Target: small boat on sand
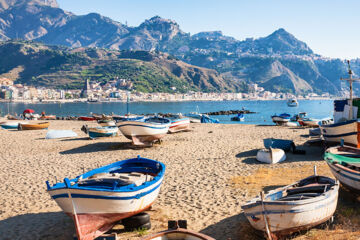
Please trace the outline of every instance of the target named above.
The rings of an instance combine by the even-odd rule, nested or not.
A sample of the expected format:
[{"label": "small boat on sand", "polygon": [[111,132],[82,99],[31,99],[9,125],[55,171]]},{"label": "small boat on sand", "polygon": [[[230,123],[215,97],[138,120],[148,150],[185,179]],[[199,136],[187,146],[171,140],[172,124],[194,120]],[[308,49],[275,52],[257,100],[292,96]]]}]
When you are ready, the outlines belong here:
[{"label": "small boat on sand", "polygon": [[78,117],[78,120],[85,121],[92,121],[97,120],[93,117],[83,116]]},{"label": "small boat on sand", "polygon": [[320,126],[321,132],[322,135],[326,142],[333,143],[340,143],[341,139],[343,139],[346,144],[349,144],[353,146],[358,146],[360,137],[358,130],[360,126],[360,123],[355,119],[356,120],[351,120],[328,125],[324,125]]},{"label": "small boat on sand", "polygon": [[295,149],[295,145],[293,141],[291,140],[282,139],[266,138],[268,139],[264,139],[263,141],[265,148],[269,149],[270,148],[274,148],[281,149],[287,152],[288,151],[293,150]]},{"label": "small boat on sand", "polygon": [[103,127],[110,126],[116,126],[116,122],[114,120],[108,119],[100,119],[102,120],[97,120],[98,124]]},{"label": "small boat on sand", "polygon": [[331,171],[337,180],[338,179],[343,186],[360,194],[360,149],[354,147],[346,146],[337,146],[333,147],[327,149],[324,155],[324,158],[330,168]]},{"label": "small boat on sand", "polygon": [[142,239],[143,240],[215,240],[215,239],[203,234],[199,233],[186,229],[186,226],[179,226],[178,222],[184,222],[182,221],[169,221],[169,225],[170,225],[170,222],[175,222],[174,226],[171,227],[169,226],[167,230],[153,234]]},{"label": "small boat on sand", "polygon": [[50,123],[48,122],[42,122],[38,123],[31,123],[33,124],[27,123],[19,123],[18,128],[18,130],[38,130],[47,129],[49,127]]},{"label": "small boat on sand", "polygon": [[124,136],[132,141],[133,145],[141,145],[139,146],[151,145],[155,141],[160,139],[166,135],[169,129],[170,125],[170,120],[165,118],[155,117],[149,117],[134,121],[122,121],[118,123],[118,127]]},{"label": "small boat on sand", "polygon": [[169,129],[169,133],[173,133],[177,132],[184,131],[188,130],[190,125],[190,120],[189,118],[181,117],[175,117],[171,118],[167,118],[171,120],[171,123]]},{"label": "small boat on sand", "polygon": [[77,134],[71,130],[49,130],[46,135],[45,139],[53,139],[66,138],[77,137]]},{"label": "small boat on sand", "polygon": [[278,149],[271,148],[267,149],[262,149],[257,152],[257,154],[256,158],[258,161],[270,164],[272,164],[284,161],[286,159],[286,155],[284,151],[282,149]]},{"label": "small boat on sand", "polygon": [[283,113],[279,115],[274,114],[276,115],[271,116],[273,122],[277,125],[283,125],[288,122],[289,122],[291,117],[290,114],[284,113]]},{"label": "small boat on sand", "polygon": [[127,115],[112,115],[113,120],[117,121],[115,122],[130,121],[137,121],[141,120],[145,118],[145,116],[141,115],[134,115],[131,114]]},{"label": "small boat on sand", "polygon": [[333,179],[323,176],[313,175],[290,185],[273,190],[264,195],[263,193],[249,202],[242,206],[245,215],[252,227],[258,230],[266,232],[268,235],[284,236],[302,230],[308,229],[325,222],[331,218],[336,209],[338,198],[339,183]]},{"label": "small boat on sand", "polygon": [[112,137],[117,135],[118,129],[116,126],[98,127],[96,127],[88,128],[87,125],[82,125],[84,126],[80,129],[87,134],[88,134],[90,139],[95,139],[101,137]]},{"label": "small boat on sand", "polygon": [[56,120],[56,116],[54,115],[43,115],[39,117],[39,120]]},{"label": "small boat on sand", "polygon": [[92,240],[96,238],[112,228],[116,223],[122,219],[127,218],[149,209],[158,196],[165,172],[165,165],[160,162],[138,156],[137,158],[129,159],[113,163],[109,165],[95,169],[80,175],[73,179],[64,178],[64,182],[56,182],[53,186],[46,180],[47,191],[63,211],[74,220],[78,240]]},{"label": "small boat on sand", "polygon": [[19,123],[23,123],[25,122],[12,121],[8,121],[6,122],[2,122],[0,123],[0,127],[4,129],[18,129]]}]

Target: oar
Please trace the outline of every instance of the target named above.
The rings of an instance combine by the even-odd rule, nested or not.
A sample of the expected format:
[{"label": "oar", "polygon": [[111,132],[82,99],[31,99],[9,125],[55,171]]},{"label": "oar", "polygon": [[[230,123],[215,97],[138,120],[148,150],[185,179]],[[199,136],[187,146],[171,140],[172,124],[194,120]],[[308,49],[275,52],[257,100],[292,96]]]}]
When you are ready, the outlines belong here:
[{"label": "oar", "polygon": [[261,198],[261,202],[262,206],[263,214],[264,219],[266,228],[266,232],[269,240],[272,240],[271,233],[269,228],[266,214],[264,204],[263,205],[264,198],[264,194],[263,190],[260,194]]}]

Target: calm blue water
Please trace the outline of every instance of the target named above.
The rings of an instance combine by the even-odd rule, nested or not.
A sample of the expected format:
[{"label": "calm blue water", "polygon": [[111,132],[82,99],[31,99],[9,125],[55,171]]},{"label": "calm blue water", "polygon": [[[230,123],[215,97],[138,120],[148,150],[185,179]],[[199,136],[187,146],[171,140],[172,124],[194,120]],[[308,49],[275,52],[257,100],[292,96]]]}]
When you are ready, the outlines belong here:
[{"label": "calm blue water", "polygon": [[[272,124],[271,115],[278,114],[286,112],[292,115],[299,112],[307,112],[309,117],[320,118],[329,117],[333,115],[333,100],[299,100],[299,107],[288,107],[285,101],[261,101],[245,100],[243,101],[193,102],[134,102],[129,104],[130,112],[135,114],[160,113],[186,113],[194,111],[198,108],[200,112],[210,112],[224,110],[240,110],[244,107],[245,109],[258,113],[245,115],[245,121],[240,124]],[[8,108],[11,113],[22,113],[24,109],[30,108],[35,110],[38,114],[44,111],[48,114],[53,114],[59,116],[72,116],[89,115],[89,112],[111,114],[109,113],[122,114],[126,114],[126,103],[112,103],[56,103],[52,104],[44,103],[33,104],[15,103],[0,103],[0,109],[3,114],[8,112]],[[219,119],[221,123],[229,124],[234,123],[238,124],[240,122],[230,122],[231,115],[228,116],[212,116]]]}]

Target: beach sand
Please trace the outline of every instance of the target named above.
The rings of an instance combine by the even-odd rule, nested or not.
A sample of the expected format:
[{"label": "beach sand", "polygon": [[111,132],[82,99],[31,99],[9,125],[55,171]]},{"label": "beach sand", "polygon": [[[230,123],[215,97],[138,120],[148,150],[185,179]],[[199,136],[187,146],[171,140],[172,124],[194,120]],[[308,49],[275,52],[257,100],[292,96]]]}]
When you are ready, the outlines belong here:
[{"label": "beach sand", "polygon": [[[187,219],[189,229],[204,233],[217,239],[249,239],[250,226],[241,212],[241,205],[259,193],[262,188],[287,184],[311,174],[316,164],[320,173],[331,176],[327,166],[322,159],[322,151],[320,147],[301,146],[308,140],[308,129],[248,125],[192,124],[191,131],[166,135],[161,144],[156,144],[152,148],[132,149],[129,140],[122,136],[91,140],[79,129],[86,122],[76,121],[51,121],[50,129],[70,129],[78,133],[78,138],[45,140],[46,130],[30,131],[0,130],[0,176],[1,182],[0,209],[0,227],[1,239],[72,239],[74,229],[72,220],[62,212],[46,191],[45,181],[49,180],[53,183],[66,177],[73,178],[85,171],[139,155],[166,163],[165,178],[158,198],[150,211],[153,227],[148,233],[164,230],[168,220]],[[271,137],[295,140],[296,145],[307,151],[306,155],[287,154],[287,160],[281,164],[271,165],[260,164],[255,159],[257,150],[263,147],[262,139]],[[139,239],[139,232],[123,233],[119,230],[121,239]],[[91,127],[97,123],[87,123]]]}]

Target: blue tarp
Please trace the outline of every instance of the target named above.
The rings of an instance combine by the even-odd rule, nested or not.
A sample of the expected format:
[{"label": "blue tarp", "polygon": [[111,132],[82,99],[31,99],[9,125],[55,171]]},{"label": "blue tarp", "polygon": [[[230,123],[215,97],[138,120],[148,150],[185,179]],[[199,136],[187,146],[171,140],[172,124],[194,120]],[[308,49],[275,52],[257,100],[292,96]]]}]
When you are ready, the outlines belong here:
[{"label": "blue tarp", "polygon": [[278,139],[268,138],[263,140],[265,148],[276,148],[281,149],[285,151],[290,151],[292,147],[295,148],[295,145],[293,141],[292,140]]}]

